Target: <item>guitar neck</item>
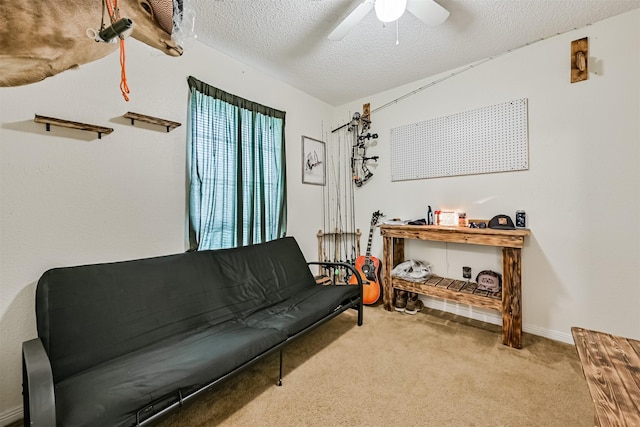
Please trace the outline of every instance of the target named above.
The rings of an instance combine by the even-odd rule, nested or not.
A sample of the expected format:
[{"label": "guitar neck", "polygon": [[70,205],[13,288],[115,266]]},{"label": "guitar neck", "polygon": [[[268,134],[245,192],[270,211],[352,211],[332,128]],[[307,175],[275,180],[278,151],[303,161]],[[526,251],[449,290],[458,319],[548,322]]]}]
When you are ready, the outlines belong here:
[{"label": "guitar neck", "polygon": [[367,247],[366,251],[365,258],[367,262],[369,261],[371,254],[371,248],[373,233],[374,229],[373,224],[370,228],[370,232],[369,233]]},{"label": "guitar neck", "polygon": [[378,211],[373,214],[370,225],[370,229],[368,239],[367,248],[365,256],[365,262],[368,263],[371,256],[371,249],[372,239],[374,231],[374,228],[378,220],[379,216],[383,215]]}]

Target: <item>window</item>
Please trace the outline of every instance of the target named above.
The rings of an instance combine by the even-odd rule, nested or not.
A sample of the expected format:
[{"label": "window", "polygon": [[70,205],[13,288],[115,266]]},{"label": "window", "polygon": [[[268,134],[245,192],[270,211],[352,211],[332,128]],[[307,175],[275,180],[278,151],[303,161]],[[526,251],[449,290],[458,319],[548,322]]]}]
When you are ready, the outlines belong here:
[{"label": "window", "polygon": [[285,140],[284,135],[285,113],[241,98],[208,85],[189,76],[190,97],[189,101],[188,136],[190,151],[190,196],[189,209],[191,246],[200,250],[243,246],[284,237],[286,228]]}]

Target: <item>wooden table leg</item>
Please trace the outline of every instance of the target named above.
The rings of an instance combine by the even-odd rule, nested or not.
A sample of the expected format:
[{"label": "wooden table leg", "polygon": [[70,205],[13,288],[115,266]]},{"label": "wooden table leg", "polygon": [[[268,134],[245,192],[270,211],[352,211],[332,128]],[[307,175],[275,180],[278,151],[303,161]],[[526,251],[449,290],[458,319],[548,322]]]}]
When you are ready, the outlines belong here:
[{"label": "wooden table leg", "polygon": [[393,298],[393,290],[391,280],[391,271],[393,268],[393,241],[391,237],[385,236],[383,238],[383,255],[384,259],[383,264],[383,303],[385,310],[390,311],[392,310]]},{"label": "wooden table leg", "polygon": [[522,349],[522,318],[521,295],[521,248],[515,248],[503,247],[503,254],[502,266],[503,272],[502,295],[502,316],[503,320],[502,331],[502,344],[518,349]]},{"label": "wooden table leg", "polygon": [[383,234],[383,299],[384,308],[388,311],[393,311],[393,291],[391,271],[398,264],[404,261],[404,238],[393,238]]}]

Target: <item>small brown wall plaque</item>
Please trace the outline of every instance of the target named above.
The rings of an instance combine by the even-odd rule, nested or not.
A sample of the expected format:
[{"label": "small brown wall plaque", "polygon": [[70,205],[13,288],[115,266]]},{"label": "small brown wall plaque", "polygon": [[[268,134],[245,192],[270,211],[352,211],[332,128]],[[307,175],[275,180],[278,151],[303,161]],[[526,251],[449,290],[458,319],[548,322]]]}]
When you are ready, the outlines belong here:
[{"label": "small brown wall plaque", "polygon": [[588,38],[586,37],[571,42],[571,83],[582,81],[588,79]]}]

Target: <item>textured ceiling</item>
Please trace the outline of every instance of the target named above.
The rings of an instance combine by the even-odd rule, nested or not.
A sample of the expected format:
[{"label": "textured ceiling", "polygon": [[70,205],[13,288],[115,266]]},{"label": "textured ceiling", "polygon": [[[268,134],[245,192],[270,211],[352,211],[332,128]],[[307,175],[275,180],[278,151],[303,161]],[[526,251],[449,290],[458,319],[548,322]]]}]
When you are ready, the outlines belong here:
[{"label": "textured ceiling", "polygon": [[339,105],[509,51],[527,44],[594,23],[640,7],[640,0],[436,0],[451,13],[449,17],[441,26],[429,27],[407,12],[398,21],[399,45],[396,45],[396,22],[382,26],[372,10],[342,41],[329,41],[326,36],[363,0],[188,0],[184,3],[195,11],[196,19],[195,31],[199,41],[236,59],[262,71],[332,105]]}]

